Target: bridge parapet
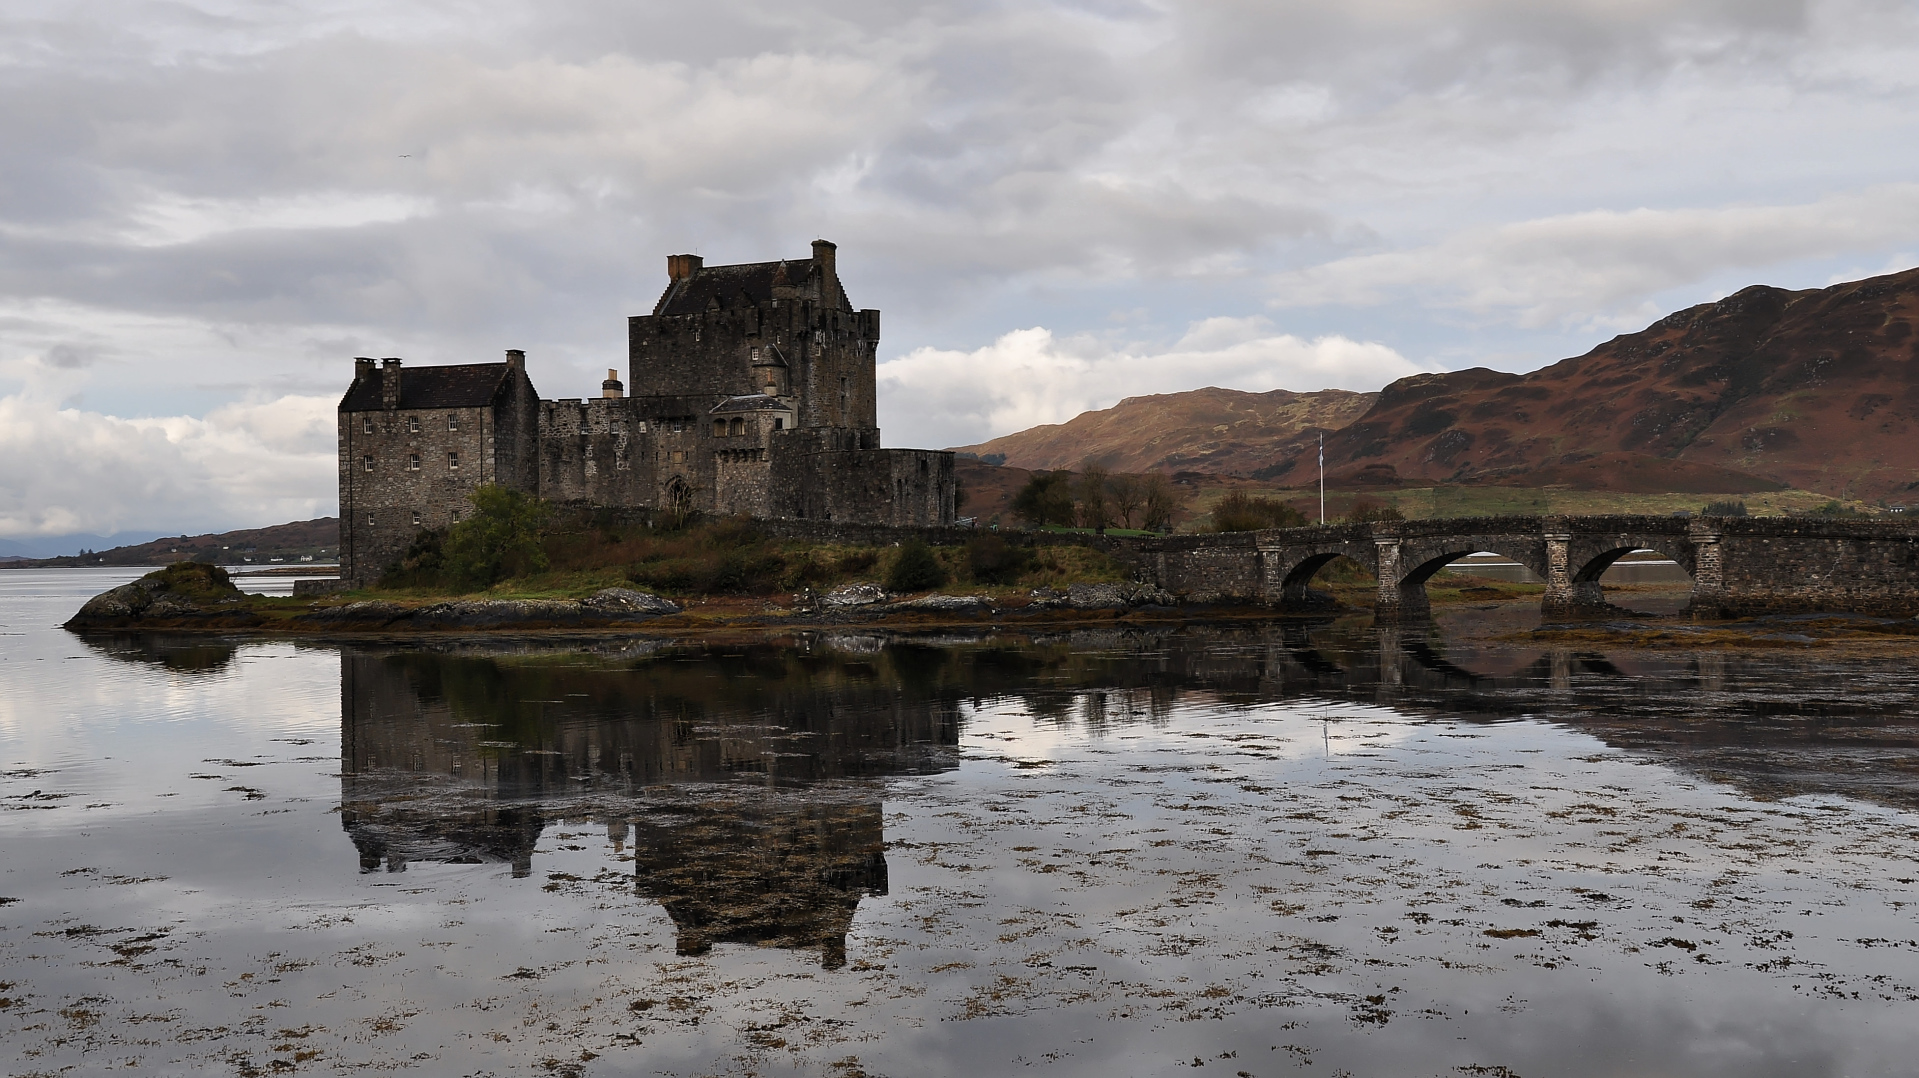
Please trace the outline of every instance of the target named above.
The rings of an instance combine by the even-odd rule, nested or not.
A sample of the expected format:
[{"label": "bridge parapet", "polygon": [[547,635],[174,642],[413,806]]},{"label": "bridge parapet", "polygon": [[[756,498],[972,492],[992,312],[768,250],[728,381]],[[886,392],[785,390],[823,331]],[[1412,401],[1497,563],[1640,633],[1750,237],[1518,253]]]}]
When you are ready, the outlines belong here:
[{"label": "bridge parapet", "polygon": [[1578,619],[1609,611],[1600,581],[1606,569],[1631,550],[1649,549],[1673,558],[1694,580],[1692,607],[1697,617],[1724,617],[1777,612],[1833,611],[1898,616],[1919,615],[1919,520],[1810,520],[1799,518],[1694,518],[1641,515],[1516,516],[1398,521],[1147,539],[1137,545],[1140,575],[1163,588],[1194,599],[1249,598],[1285,609],[1313,609],[1328,601],[1309,587],[1314,575],[1339,556],[1350,558],[1373,572],[1378,581],[1374,615],[1382,623],[1419,622],[1431,615],[1425,585],[1440,568],[1472,552],[1489,551],[1506,555],[1544,579],[1543,613],[1553,619]]}]

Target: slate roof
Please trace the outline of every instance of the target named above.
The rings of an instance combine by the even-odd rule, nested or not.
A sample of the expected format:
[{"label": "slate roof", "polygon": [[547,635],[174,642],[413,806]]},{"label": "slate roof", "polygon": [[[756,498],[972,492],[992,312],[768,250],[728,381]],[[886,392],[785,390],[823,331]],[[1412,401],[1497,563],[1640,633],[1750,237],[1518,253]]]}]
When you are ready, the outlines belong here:
[{"label": "slate roof", "polygon": [[783,270],[786,280],[782,283],[798,286],[811,276],[815,267],[815,259],[804,258],[761,263],[703,267],[690,278],[672,282],[655,308],[654,315],[685,315],[703,312],[716,298],[723,308],[771,302],[773,286]]},{"label": "slate roof", "polygon": [[[491,405],[502,389],[511,369],[508,363],[496,363],[414,367],[401,367],[400,409],[427,409],[481,407]],[[341,412],[376,411],[382,408],[382,374],[377,368],[369,374],[357,377],[338,407]]]},{"label": "slate roof", "polygon": [[753,394],[729,398],[713,408],[709,414],[738,413],[772,410],[791,411],[791,407],[776,398],[762,394]]}]

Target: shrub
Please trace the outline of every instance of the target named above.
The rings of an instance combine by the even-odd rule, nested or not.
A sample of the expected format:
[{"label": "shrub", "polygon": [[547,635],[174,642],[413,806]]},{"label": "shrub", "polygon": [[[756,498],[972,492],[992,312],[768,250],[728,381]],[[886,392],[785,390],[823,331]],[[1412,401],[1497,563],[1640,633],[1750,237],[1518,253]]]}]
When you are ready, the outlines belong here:
[{"label": "shrub", "polygon": [[1011,505],[1013,513],[1035,527],[1054,525],[1070,527],[1074,524],[1075,507],[1071,489],[1071,473],[1061,472],[1036,472],[1015,497]]},{"label": "shrub", "polygon": [[1709,503],[1702,509],[1700,515],[1704,517],[1748,517],[1748,508],[1742,500],[1721,500]]},{"label": "shrub", "polygon": [[493,484],[477,487],[470,497],[475,513],[448,529],[441,550],[441,575],[452,584],[469,587],[485,587],[503,579],[545,570],[549,561],[542,544],[542,532],[551,512],[546,503],[525,493]]},{"label": "shrub", "polygon": [[924,542],[914,539],[903,543],[887,575],[884,586],[889,592],[906,593],[929,590],[946,583],[947,573]]},{"label": "shrub", "polygon": [[1303,526],[1307,523],[1305,516],[1290,505],[1277,499],[1250,495],[1243,491],[1236,490],[1229,493],[1214,506],[1212,513],[1212,530],[1216,532],[1232,532]]},{"label": "shrub", "polygon": [[1813,510],[1814,515],[1826,517],[1855,517],[1861,515],[1858,510],[1846,506],[1836,500],[1832,500],[1827,503]]},{"label": "shrub", "polygon": [[1007,585],[1013,584],[1032,561],[1032,553],[1029,548],[1011,543],[999,536],[988,534],[969,540],[966,546],[966,558],[969,572],[973,580],[980,583]]},{"label": "shrub", "polygon": [[1405,519],[1403,513],[1394,505],[1376,502],[1362,498],[1355,502],[1345,519],[1350,523],[1368,523],[1378,521],[1400,521]]}]

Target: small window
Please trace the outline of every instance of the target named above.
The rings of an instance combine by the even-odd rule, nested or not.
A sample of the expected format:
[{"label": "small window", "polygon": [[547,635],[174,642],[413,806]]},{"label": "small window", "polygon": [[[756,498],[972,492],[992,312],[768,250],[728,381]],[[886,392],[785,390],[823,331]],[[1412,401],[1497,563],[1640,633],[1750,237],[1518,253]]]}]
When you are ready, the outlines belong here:
[{"label": "small window", "polygon": [[642,434],[646,433],[648,428],[646,421],[637,421],[635,425],[635,432]]},{"label": "small window", "polygon": [[777,416],[774,420],[773,430],[778,431],[784,429],[784,419]]},{"label": "small window", "polygon": [[448,431],[456,431],[460,430],[460,419],[458,414],[449,414],[448,419]]},{"label": "small window", "polygon": [[368,527],[370,528],[375,526],[375,516],[369,513],[367,520]]},{"label": "small window", "polygon": [[418,416],[412,416],[408,418],[408,432],[416,434],[420,432],[420,422]]},{"label": "small window", "polygon": [[717,437],[723,437],[727,435],[727,425],[725,420],[715,420],[714,425],[714,435]]},{"label": "small window", "polygon": [[754,346],[751,350],[751,360],[755,363],[759,362],[761,355],[760,349]]},{"label": "small window", "polygon": [[461,510],[456,508],[451,511],[451,519],[453,523],[458,523],[461,518]]},{"label": "small window", "polygon": [[375,469],[375,458],[370,455],[363,456],[363,467],[365,472],[373,472]]},{"label": "small window", "polygon": [[420,471],[420,458],[418,454],[409,454],[407,465],[407,470],[412,471]]},{"label": "small window", "polygon": [[363,417],[362,425],[364,434],[370,434],[374,433],[374,422],[371,416]]},{"label": "small window", "polygon": [[412,524],[416,526],[421,524],[422,521],[422,517],[420,512],[416,510],[412,514]]},{"label": "small window", "polygon": [[457,451],[450,451],[448,454],[448,466],[450,470],[456,470],[460,467],[459,460],[459,455]]},{"label": "small window", "polygon": [[744,424],[744,420],[740,418],[735,418],[730,421],[729,432],[731,436],[741,436],[745,434]]}]

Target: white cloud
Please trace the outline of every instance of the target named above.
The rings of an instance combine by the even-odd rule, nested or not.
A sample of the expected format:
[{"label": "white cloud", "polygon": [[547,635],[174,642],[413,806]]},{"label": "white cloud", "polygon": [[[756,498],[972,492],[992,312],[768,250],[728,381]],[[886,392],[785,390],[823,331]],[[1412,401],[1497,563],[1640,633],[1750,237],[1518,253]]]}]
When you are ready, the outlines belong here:
[{"label": "white cloud", "polygon": [[125,529],[201,531],[221,527],[257,526],[335,513],[336,465],[333,398],[297,396],[223,406],[203,417],[124,418],[57,406],[27,393],[0,397],[0,537],[116,532]]},{"label": "white cloud", "polygon": [[[1162,349],[1113,345],[1090,336],[1057,337],[1042,326],[1009,332],[987,346],[967,352],[922,348],[878,365],[882,423],[891,425],[895,445],[902,433],[915,445],[966,445],[1043,423],[1060,423],[1086,410],[1109,407],[1123,397],[1177,391],[1211,385],[1248,390],[1341,388],[1370,391],[1398,378],[1428,370],[1384,345],[1328,336],[1310,340],[1274,332],[1264,318],[1213,318],[1194,324],[1180,340]],[[888,418],[904,413],[914,417],[904,425]]]},{"label": "white cloud", "polygon": [[1273,282],[1275,306],[1368,305],[1395,302],[1409,291],[1429,306],[1463,310],[1534,326],[1626,308],[1635,319],[1644,315],[1644,298],[1730,269],[1753,268],[1919,242],[1919,183],[1886,185],[1797,205],[1741,206],[1672,210],[1588,211],[1459,231],[1430,246],[1346,258],[1277,276]]}]

